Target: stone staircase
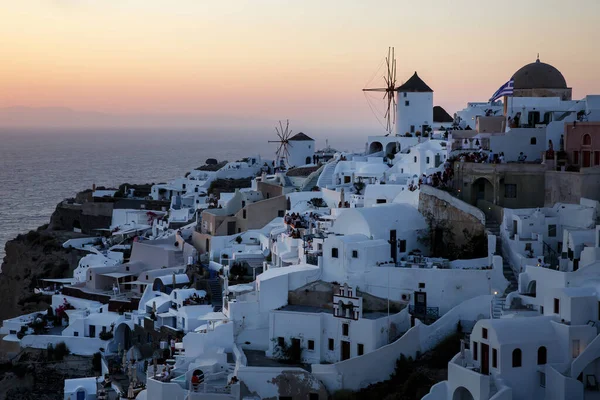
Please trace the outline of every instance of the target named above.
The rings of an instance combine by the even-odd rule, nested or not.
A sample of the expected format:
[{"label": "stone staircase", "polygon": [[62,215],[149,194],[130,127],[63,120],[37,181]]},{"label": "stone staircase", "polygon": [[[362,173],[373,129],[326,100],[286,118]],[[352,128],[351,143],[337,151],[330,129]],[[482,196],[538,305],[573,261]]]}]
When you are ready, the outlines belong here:
[{"label": "stone staircase", "polygon": [[211,303],[215,312],[222,311],[222,291],[220,282],[218,277],[214,277],[209,280],[209,286],[211,294]]},{"label": "stone staircase", "polygon": [[504,254],[503,249],[503,244],[501,239],[500,230],[500,224],[496,221],[490,218],[486,218],[486,230],[491,234],[496,235],[496,255],[502,256],[503,260],[503,273],[509,284],[504,293],[504,297],[509,293],[513,292],[518,290],[518,281],[516,276],[508,261]]}]

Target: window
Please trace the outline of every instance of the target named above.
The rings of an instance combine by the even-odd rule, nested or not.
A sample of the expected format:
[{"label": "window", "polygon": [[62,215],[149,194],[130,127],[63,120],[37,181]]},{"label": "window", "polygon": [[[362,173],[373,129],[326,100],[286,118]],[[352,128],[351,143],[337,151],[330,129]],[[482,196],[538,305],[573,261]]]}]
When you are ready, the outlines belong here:
[{"label": "window", "polygon": [[538,140],[534,137],[533,136],[530,140],[530,144],[532,145],[536,145],[537,141]]},{"label": "window", "polygon": [[545,388],[546,386],[546,377],[545,373],[544,373],[540,371],[540,387]]},{"label": "window", "polygon": [[388,201],[385,199],[377,199],[376,202],[376,204],[384,204]]},{"label": "window", "polygon": [[89,280],[91,281],[92,279],[92,275],[90,274]]},{"label": "window", "polygon": [[497,368],[497,349],[493,348],[492,351],[492,368]]},{"label": "window", "polygon": [[421,282],[418,284],[419,289],[424,289],[425,287],[425,283]]},{"label": "window", "polygon": [[547,362],[547,350],[545,346],[542,346],[538,348],[537,357],[537,364],[540,365],[545,365]]},{"label": "window", "polygon": [[426,157],[426,164],[429,164],[430,162],[430,157]]},{"label": "window", "polygon": [[74,336],[77,337],[79,336],[79,332],[78,331],[74,331]]},{"label": "window", "polygon": [[572,343],[572,356],[573,358],[577,358],[579,356],[580,352],[580,341],[578,340],[573,340]]},{"label": "window", "polygon": [[246,203],[243,199],[242,204],[242,208],[245,207]]},{"label": "window", "polygon": [[473,360],[477,361],[478,357],[478,343],[474,341],[473,344]]},{"label": "window", "polygon": [[526,243],[525,246],[525,251],[528,252],[533,251],[532,248],[532,243]]},{"label": "window", "polygon": [[182,184],[182,189],[186,189],[186,184]]},{"label": "window", "polygon": [[353,250],[352,253],[352,258],[358,258],[358,252],[357,250]]},{"label": "window", "polygon": [[247,210],[245,209],[243,209],[242,216],[243,219],[246,219],[247,217]]},{"label": "window", "polygon": [[328,349],[331,351],[335,350],[334,349],[334,340],[333,338],[329,338],[328,341]]},{"label": "window", "polygon": [[504,197],[507,198],[516,198],[517,196],[517,185],[515,184],[505,184],[505,192]]},{"label": "window", "polygon": [[578,151],[574,151],[573,154],[573,164],[579,164],[579,153]]},{"label": "window", "polygon": [[415,132],[415,127],[416,126],[412,125],[410,127],[410,132],[413,133]]},{"label": "window", "polygon": [[488,330],[486,328],[482,328],[482,338],[484,339],[488,339]]},{"label": "window", "polygon": [[521,367],[522,363],[522,354],[521,350],[517,348],[518,349],[513,350],[512,355],[512,367]]},{"label": "window", "polygon": [[338,258],[338,248],[332,248],[331,251],[331,257],[334,258]]},{"label": "window", "polygon": [[405,102],[405,106],[409,106],[410,104],[410,103],[407,99]]},{"label": "window", "polygon": [[308,350],[314,350],[314,340],[308,340],[307,346]]},{"label": "window", "polygon": [[285,210],[278,210],[278,217],[282,218],[283,217],[285,216]]},{"label": "window", "polygon": [[323,244],[322,243],[318,243],[317,245],[317,249],[320,251],[322,251]]},{"label": "window", "polygon": [[599,151],[595,151],[594,154],[594,165],[596,166],[600,165],[600,153]]},{"label": "window", "polygon": [[344,336],[348,336],[349,334],[349,324],[345,323],[343,324],[342,325],[342,335]]},{"label": "window", "polygon": [[279,347],[284,347],[285,345],[285,341],[283,337],[278,337],[277,339],[277,343]]},{"label": "window", "polygon": [[591,145],[591,136],[589,134],[585,134],[583,137],[583,145],[587,146]]},{"label": "window", "polygon": [[414,162],[417,163],[417,158],[418,157],[414,156]]},{"label": "window", "polygon": [[560,300],[558,298],[554,298],[554,314],[559,314],[560,312]]},{"label": "window", "polygon": [[194,191],[197,193],[199,190],[198,186],[197,188],[196,186]]},{"label": "window", "polygon": [[406,252],[406,240],[400,240],[399,243],[399,249],[400,253],[402,253]]},{"label": "window", "polygon": [[543,316],[544,312],[544,307],[542,306],[539,307],[540,311],[540,315],[541,313]]},{"label": "window", "polygon": [[405,91],[403,94],[404,99],[405,98],[407,97],[407,93]]},{"label": "window", "polygon": [[360,356],[364,354],[364,345],[359,343],[358,345],[357,343],[357,355]]},{"label": "window", "polygon": [[346,183],[346,184],[351,182],[351,176],[344,176],[344,183]]},{"label": "window", "polygon": [[557,229],[556,225],[548,225],[548,237],[556,237],[556,231]]}]

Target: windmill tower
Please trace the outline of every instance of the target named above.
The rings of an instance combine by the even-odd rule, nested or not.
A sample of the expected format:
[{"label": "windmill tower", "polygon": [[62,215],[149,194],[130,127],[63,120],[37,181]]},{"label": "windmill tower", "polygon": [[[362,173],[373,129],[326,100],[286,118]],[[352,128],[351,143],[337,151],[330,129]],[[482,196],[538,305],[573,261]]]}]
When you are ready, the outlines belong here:
[{"label": "windmill tower", "polygon": [[289,120],[286,120],[285,130],[281,121],[279,121],[279,127],[276,126],[275,128],[278,140],[268,141],[270,143],[279,143],[276,153],[275,168],[278,169],[286,169],[290,166],[289,161],[290,155],[289,148],[293,145],[289,142],[292,132],[289,128]]},{"label": "windmill tower", "polygon": [[[388,55],[385,59],[385,64],[387,67],[387,72],[384,76],[385,87],[375,88],[365,88],[362,92],[383,92],[386,105],[386,110],[384,116],[387,135],[394,133],[398,136],[403,136],[408,133],[414,136],[417,132],[424,132],[431,128],[433,121],[433,90],[415,72],[412,77],[400,86],[396,86],[396,62],[394,48],[390,47],[388,50]],[[369,101],[369,105],[373,111],[373,105]]]}]

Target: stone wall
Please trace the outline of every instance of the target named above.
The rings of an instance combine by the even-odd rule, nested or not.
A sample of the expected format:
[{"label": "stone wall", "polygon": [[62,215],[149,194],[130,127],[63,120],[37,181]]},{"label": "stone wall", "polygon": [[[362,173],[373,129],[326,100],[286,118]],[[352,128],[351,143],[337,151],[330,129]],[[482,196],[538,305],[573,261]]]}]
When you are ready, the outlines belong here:
[{"label": "stone wall", "polygon": [[594,200],[600,200],[600,167],[584,168],[579,172],[553,171],[546,171],[545,178],[546,183],[545,198],[545,206],[551,206],[558,202],[567,203],[579,204],[581,198],[588,198]]},{"label": "stone wall", "polygon": [[426,216],[430,216],[435,223],[445,223],[450,226],[453,234],[456,246],[460,246],[465,244],[465,229],[472,236],[484,234],[485,230],[485,216],[482,211],[454,197],[447,192],[442,191],[429,186],[423,185],[419,197],[419,212]]}]

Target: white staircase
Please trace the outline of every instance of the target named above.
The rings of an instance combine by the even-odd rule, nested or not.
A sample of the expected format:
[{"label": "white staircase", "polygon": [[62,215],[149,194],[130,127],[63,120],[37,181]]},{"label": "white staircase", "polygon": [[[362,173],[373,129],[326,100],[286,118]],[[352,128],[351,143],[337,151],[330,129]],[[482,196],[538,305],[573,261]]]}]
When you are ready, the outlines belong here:
[{"label": "white staircase", "polygon": [[503,312],[506,300],[506,297],[494,297],[491,302],[491,310],[490,315],[492,319],[497,319],[501,317]]},{"label": "white staircase", "polygon": [[331,162],[327,164],[320,175],[318,180],[317,182],[317,186],[321,188],[327,188],[328,186],[333,184],[333,176],[337,162],[336,160],[335,162]]}]

